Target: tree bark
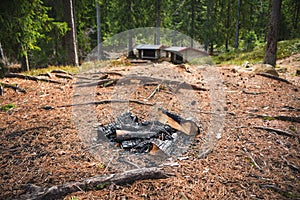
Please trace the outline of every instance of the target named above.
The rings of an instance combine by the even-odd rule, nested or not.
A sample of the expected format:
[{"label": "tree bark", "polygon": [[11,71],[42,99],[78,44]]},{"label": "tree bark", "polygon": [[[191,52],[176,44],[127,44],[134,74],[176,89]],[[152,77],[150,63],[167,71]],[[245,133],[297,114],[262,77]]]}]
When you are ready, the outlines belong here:
[{"label": "tree bark", "polygon": [[236,33],[235,42],[235,46],[233,46],[237,49],[239,46],[239,25],[240,21],[239,23],[240,14],[241,0],[238,0],[237,10],[237,14],[236,27]]},{"label": "tree bark", "polygon": [[158,0],[157,5],[157,33],[156,44],[159,45],[160,43],[160,35],[161,19],[161,0]]},{"label": "tree bark", "polygon": [[77,39],[76,35],[75,22],[74,9],[73,0],[64,0],[65,22],[66,21],[70,30],[68,31],[67,32],[64,38],[64,42],[66,50],[66,58],[67,56],[66,64],[69,65],[73,65],[78,66],[79,64],[78,58]]},{"label": "tree bark", "polygon": [[73,192],[76,192],[82,190],[87,191],[89,190],[102,189],[112,184],[124,185],[138,180],[155,179],[163,179],[168,177],[168,174],[164,173],[161,169],[153,167],[154,168],[144,168],[136,169],[117,174],[103,175],[96,176],[84,179],[77,182],[73,182],[65,183],[61,185],[56,185],[51,187],[45,188],[40,187],[35,185],[26,185],[27,193],[21,196],[22,199],[42,200],[63,199],[63,197]]},{"label": "tree bark", "polygon": [[103,57],[102,45],[101,34],[101,19],[100,6],[98,2],[96,2],[96,9],[97,21],[96,19],[97,23],[97,60],[101,60]]},{"label": "tree bark", "polygon": [[272,10],[270,24],[269,31],[267,39],[266,54],[264,59],[264,63],[267,64],[274,66],[276,65],[276,61],[277,55],[276,57],[277,49],[277,41],[278,29],[278,25],[280,14],[280,12],[282,0],[272,0]]}]

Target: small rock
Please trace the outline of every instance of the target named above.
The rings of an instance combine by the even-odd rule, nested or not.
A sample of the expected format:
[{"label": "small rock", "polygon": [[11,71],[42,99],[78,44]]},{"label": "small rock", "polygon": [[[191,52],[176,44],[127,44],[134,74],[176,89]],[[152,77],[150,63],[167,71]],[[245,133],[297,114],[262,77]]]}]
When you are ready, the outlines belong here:
[{"label": "small rock", "polygon": [[296,76],[300,76],[300,69],[297,69],[295,74]]},{"label": "small rock", "polygon": [[267,73],[273,75],[277,77],[279,77],[279,75],[273,66],[268,64],[262,64],[258,66],[257,66],[254,71],[254,72],[259,73]]},{"label": "small rock", "polygon": [[252,64],[247,61],[243,64],[242,63],[242,67],[245,68],[252,68],[253,66],[253,64]]}]

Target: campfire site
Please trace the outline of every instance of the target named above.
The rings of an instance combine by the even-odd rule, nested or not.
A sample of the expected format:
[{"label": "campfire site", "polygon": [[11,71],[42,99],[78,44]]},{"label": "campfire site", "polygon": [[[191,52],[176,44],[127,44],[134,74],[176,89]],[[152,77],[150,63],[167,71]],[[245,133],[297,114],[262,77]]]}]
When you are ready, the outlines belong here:
[{"label": "campfire site", "polygon": [[[295,56],[277,62],[286,68],[277,70],[279,77],[254,71],[255,66],[205,66],[201,67],[187,64],[175,65],[167,62],[157,63],[131,63],[121,60],[108,62],[97,71],[73,74],[60,70],[55,70],[39,76],[30,76],[12,73],[1,80],[2,88],[0,119],[1,160],[0,199],[171,199],[300,199],[300,193],[300,97],[299,93],[300,77],[296,75],[295,68],[299,63]],[[207,76],[213,76],[209,68],[214,68],[220,83],[209,82]],[[219,96],[213,93],[217,86]],[[87,97],[92,94],[92,100]]]}]

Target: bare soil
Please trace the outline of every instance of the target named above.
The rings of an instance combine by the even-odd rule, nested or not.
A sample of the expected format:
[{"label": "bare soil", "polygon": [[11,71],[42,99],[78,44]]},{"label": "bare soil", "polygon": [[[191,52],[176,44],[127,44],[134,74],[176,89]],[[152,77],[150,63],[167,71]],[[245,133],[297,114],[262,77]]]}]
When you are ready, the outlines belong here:
[{"label": "bare soil", "polygon": [[[300,76],[294,76],[295,62],[285,60],[281,62],[288,68],[287,73],[280,73],[280,77],[287,79],[291,84],[256,75],[252,71],[234,66],[217,67],[223,81],[223,85],[226,95],[226,113],[223,133],[217,142],[212,152],[202,159],[198,156],[204,142],[210,122],[208,114],[211,110],[209,91],[195,91],[195,98],[199,100],[199,108],[202,112],[199,121],[201,132],[181,159],[175,160],[176,165],[165,166],[164,170],[168,173],[173,175],[166,179],[137,181],[129,185],[111,185],[100,190],[82,191],[68,195],[65,199],[71,199],[75,197],[79,199],[231,199],[300,199],[300,122],[291,122],[273,119],[274,116],[288,116],[299,117],[300,113]],[[47,187],[74,181],[101,174],[115,173],[119,171],[98,159],[87,150],[75,126],[72,107],[56,107],[64,105],[72,104],[76,80],[55,79],[66,82],[62,85],[11,78],[5,78],[0,81],[17,85],[26,89],[27,93],[18,93],[11,89],[5,89],[4,94],[0,99],[0,105],[15,104],[16,108],[6,111],[0,111],[0,123],[1,157],[0,199],[19,199],[20,195],[26,192],[26,185],[33,184],[43,187]],[[152,97],[148,99],[147,103],[155,103],[159,102],[173,112],[180,113],[182,109],[170,90],[166,89],[160,91]],[[197,84],[204,88],[209,86],[203,82],[203,77],[194,70],[193,66],[189,66],[189,73],[185,68],[169,65],[174,70],[191,80],[189,84]],[[95,107],[99,124],[106,124],[111,122],[114,114],[109,106],[105,104]],[[157,86],[147,86],[139,89],[132,95],[132,99],[143,101],[148,98]],[[115,86],[96,88],[97,100],[109,99],[115,90]],[[133,104],[131,109],[143,119],[149,119],[149,111],[152,106]],[[256,126],[260,126],[278,129],[291,133],[295,137],[285,136],[263,130],[255,129]],[[124,74],[132,68],[145,66],[115,66],[106,68],[102,70],[118,72]],[[55,109],[45,109],[45,106],[51,106]],[[110,78],[117,78],[117,75],[111,75]]]}]

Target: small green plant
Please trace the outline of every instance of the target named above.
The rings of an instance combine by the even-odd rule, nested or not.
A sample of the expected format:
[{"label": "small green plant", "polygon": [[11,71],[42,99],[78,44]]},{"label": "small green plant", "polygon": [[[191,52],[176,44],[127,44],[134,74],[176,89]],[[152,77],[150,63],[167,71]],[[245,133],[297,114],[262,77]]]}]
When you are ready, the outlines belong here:
[{"label": "small green plant", "polygon": [[289,129],[294,132],[296,132],[296,130],[295,126],[289,126]]},{"label": "small green plant", "polygon": [[75,196],[72,196],[68,199],[71,200],[79,200],[79,198]]},{"label": "small green plant", "polygon": [[96,190],[100,190],[105,188],[111,184],[108,182],[103,182],[105,183],[98,184],[95,188]]},{"label": "small green plant", "polygon": [[264,116],[263,119],[265,121],[271,121],[276,119],[273,117],[268,116]]},{"label": "small green plant", "polygon": [[14,108],[16,108],[16,105],[11,103],[12,104],[7,104],[0,107],[0,110],[3,111],[8,111]]}]

